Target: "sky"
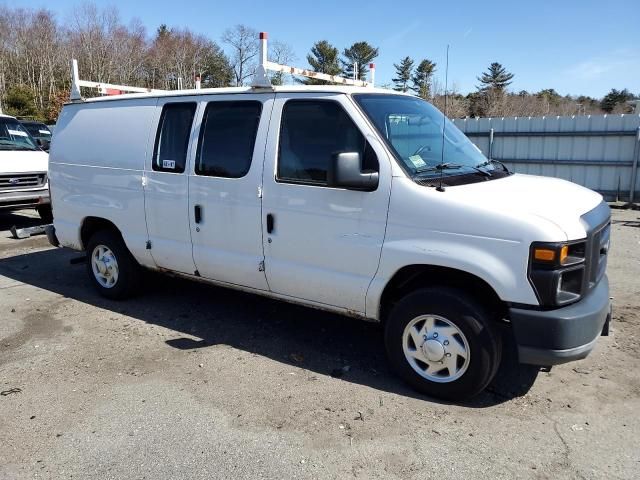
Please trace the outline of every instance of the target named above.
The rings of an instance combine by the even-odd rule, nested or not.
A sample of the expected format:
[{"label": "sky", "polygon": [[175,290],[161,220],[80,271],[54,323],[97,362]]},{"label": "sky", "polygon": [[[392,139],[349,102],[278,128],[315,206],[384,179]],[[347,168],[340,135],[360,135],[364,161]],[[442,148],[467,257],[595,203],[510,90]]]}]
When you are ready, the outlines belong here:
[{"label": "sky", "polygon": [[[408,55],[417,61],[427,58],[437,63],[436,80],[444,84],[446,46],[450,44],[449,65],[449,86],[464,94],[475,90],[478,76],[493,62],[499,62],[515,75],[510,90],[525,90],[533,92],[552,87],[561,94],[586,95],[600,98],[612,88],[625,88],[640,95],[640,0],[603,0],[473,1],[461,0],[434,2],[427,0],[382,1],[286,0],[254,1],[182,0],[112,0],[94,2],[100,6],[116,6],[124,24],[137,17],[147,28],[150,36],[162,22],[171,27],[187,27],[218,42],[225,28],[241,23],[269,33],[269,38],[289,42],[298,57],[295,66],[308,67],[306,56],[315,41],[326,39],[341,50],[355,42],[365,40],[379,48],[380,54],[376,61],[376,85],[390,83],[394,75],[393,65]],[[0,0],[0,5],[38,8],[44,7],[55,12],[61,21],[69,19],[77,0],[21,0],[9,2]]]}]

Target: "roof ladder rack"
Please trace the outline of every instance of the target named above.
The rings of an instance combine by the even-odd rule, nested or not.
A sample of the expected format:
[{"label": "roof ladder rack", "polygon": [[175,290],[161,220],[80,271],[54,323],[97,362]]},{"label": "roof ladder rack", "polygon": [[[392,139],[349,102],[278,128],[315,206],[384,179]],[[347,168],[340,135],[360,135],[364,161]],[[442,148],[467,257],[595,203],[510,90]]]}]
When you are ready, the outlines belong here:
[{"label": "roof ladder rack", "polygon": [[166,90],[153,89],[123,85],[112,84],[108,83],[83,80],[79,79],[78,67],[78,63],[76,59],[72,59],[71,72],[71,84],[70,101],[79,101],[83,100],[80,89],[80,87],[93,88],[98,89],[101,94],[106,95],[119,95],[125,93],[139,93],[162,92]]},{"label": "roof ladder rack", "polygon": [[339,76],[332,75],[270,62],[267,57],[268,53],[267,41],[268,37],[267,32],[260,32],[259,36],[260,42],[260,62],[255,72],[253,81],[251,86],[259,88],[271,88],[272,86],[266,71],[282,72],[314,79],[328,81],[336,84],[347,85],[362,87],[373,87],[375,76],[375,63],[369,63],[370,73],[370,80],[368,81],[354,79],[350,79]]}]

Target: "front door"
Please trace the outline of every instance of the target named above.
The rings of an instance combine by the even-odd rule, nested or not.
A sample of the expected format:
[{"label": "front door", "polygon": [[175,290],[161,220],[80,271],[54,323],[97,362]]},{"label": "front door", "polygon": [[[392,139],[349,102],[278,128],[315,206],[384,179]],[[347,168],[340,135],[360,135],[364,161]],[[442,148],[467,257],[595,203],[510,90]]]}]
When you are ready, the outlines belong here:
[{"label": "front door", "polygon": [[189,209],[193,255],[199,274],[203,277],[226,283],[264,290],[268,290],[267,282],[264,274],[261,215],[261,186],[265,144],[269,127],[269,120],[274,101],[274,93],[263,94],[219,95],[205,97],[201,106],[201,118],[192,171],[189,175]]},{"label": "front door", "polygon": [[[370,127],[347,95],[329,93],[323,94],[283,93],[276,96],[265,160],[264,178],[263,223],[266,273],[271,290],[276,293],[357,312],[364,313],[366,292],[378,266],[385,231],[391,183],[390,159]],[[361,155],[363,170],[378,170],[379,182],[376,190],[367,192],[328,187],[327,173],[332,156],[338,152],[357,152]]]}]

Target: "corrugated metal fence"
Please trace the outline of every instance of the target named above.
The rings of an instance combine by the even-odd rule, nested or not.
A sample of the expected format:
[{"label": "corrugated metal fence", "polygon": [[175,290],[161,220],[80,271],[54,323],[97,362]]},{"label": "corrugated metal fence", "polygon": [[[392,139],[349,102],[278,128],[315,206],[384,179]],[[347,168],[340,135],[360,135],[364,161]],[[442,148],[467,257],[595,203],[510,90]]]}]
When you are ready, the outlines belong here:
[{"label": "corrugated metal fence", "polygon": [[640,180],[637,167],[640,160],[640,115],[628,114],[624,115],[601,115],[562,117],[471,118],[454,120],[455,124],[490,158],[503,162],[512,170],[517,172],[557,177],[569,180],[600,192],[609,201],[640,201]]}]

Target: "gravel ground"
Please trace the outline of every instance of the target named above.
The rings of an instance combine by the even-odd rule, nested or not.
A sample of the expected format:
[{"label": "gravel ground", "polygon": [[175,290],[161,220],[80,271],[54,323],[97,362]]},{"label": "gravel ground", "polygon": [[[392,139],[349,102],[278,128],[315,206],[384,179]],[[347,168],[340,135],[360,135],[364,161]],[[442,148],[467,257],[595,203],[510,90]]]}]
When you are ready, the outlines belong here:
[{"label": "gravel ground", "polygon": [[38,224],[30,212],[0,215],[0,478],[146,478],[150,479],[277,478],[439,478],[638,478],[640,469],[640,217],[637,211],[615,210],[609,274],[614,300],[613,335],[601,338],[589,359],[538,373],[528,369],[500,373],[504,378],[469,404],[454,406],[423,397],[406,388],[389,370],[382,351],[381,332],[375,325],[189,281],[156,276],[146,280],[144,295],[127,302],[108,302],[93,292],[82,264],[69,264],[79,254],[50,247],[43,235],[25,240],[10,240],[8,227]]}]

